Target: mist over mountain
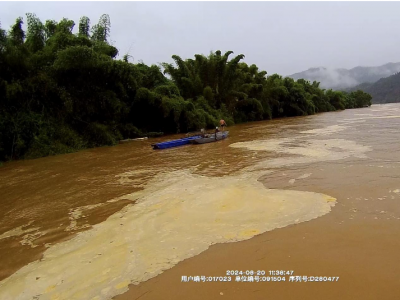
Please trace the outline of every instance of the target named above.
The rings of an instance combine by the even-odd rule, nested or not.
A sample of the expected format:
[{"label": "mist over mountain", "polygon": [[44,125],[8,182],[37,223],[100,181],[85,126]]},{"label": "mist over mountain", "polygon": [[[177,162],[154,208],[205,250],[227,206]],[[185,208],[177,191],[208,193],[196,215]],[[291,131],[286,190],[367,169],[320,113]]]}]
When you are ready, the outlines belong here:
[{"label": "mist over mountain", "polygon": [[321,88],[339,90],[350,88],[365,83],[374,83],[381,79],[392,75],[396,73],[400,72],[400,63],[388,63],[384,65],[375,67],[363,67],[359,66],[349,70],[344,68],[338,69],[333,69],[321,67],[317,68],[311,68],[305,71],[286,76],[296,80],[302,78],[307,80],[320,82]]},{"label": "mist over mountain", "polygon": [[393,75],[385,78],[380,78],[377,82],[373,83],[363,83],[351,88],[345,89],[345,91],[350,92],[358,90],[361,90],[368,93],[372,96],[372,103],[378,104],[400,102],[400,72]]}]

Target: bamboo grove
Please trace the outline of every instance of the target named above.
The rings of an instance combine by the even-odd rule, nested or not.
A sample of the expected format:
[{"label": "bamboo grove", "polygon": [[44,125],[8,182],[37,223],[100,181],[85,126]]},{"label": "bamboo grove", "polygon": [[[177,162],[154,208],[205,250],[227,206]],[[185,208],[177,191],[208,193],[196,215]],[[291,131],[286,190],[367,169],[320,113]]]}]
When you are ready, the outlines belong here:
[{"label": "bamboo grove", "polygon": [[33,14],[26,14],[27,31],[23,30],[24,18],[18,18],[8,31],[0,28],[0,161],[25,158],[33,158],[76,151],[84,148],[115,144],[119,139],[174,133],[184,133],[202,128],[214,128],[222,117],[230,125],[244,122],[284,117],[309,115],[317,113],[371,105],[371,96],[360,91],[349,93],[321,89],[318,82],[310,82],[301,79],[296,81],[276,74],[269,76],[255,65],[243,63],[244,55],[236,55],[231,51],[224,53],[220,51],[211,52],[208,56],[197,54],[192,58],[183,59],[173,54],[174,64],[163,63],[159,66],[129,62],[129,55],[124,55],[122,60],[116,59],[119,51],[109,43],[110,29],[110,18],[104,14],[96,25],[91,26],[87,16],[80,19],[77,33],[73,33],[75,22],[65,18],[60,21],[48,20],[44,23]]}]

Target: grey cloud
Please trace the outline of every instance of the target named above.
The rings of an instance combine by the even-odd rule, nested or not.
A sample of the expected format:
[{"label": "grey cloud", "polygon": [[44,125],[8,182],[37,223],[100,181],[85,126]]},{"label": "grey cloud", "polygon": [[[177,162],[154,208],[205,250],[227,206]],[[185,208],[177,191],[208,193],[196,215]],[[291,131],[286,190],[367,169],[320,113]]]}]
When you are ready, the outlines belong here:
[{"label": "grey cloud", "polygon": [[[400,40],[398,30],[400,23],[398,15],[400,8],[400,2],[0,2],[0,20],[3,28],[8,29],[18,16],[25,16],[25,12],[33,12],[43,21],[50,19],[60,20],[63,16],[78,22],[80,17],[86,15],[94,25],[103,13],[109,13],[111,20],[111,38],[121,53],[120,57],[130,49],[135,61],[142,59],[145,63],[172,62],[171,55],[176,54],[187,59],[197,53],[207,55],[211,50],[234,51],[235,55],[242,53],[246,55],[245,61],[250,64],[254,63],[270,74],[275,73],[286,75],[305,70],[313,66],[324,66],[329,70],[339,68],[349,69],[358,66],[376,66],[391,62],[400,62]],[[341,79],[337,74],[327,71],[334,82]]]}]

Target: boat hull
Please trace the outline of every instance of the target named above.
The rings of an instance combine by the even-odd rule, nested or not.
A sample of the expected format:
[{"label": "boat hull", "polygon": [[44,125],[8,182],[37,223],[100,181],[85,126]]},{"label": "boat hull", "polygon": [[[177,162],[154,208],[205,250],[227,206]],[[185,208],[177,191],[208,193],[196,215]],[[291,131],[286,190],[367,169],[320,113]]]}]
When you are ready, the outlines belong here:
[{"label": "boat hull", "polygon": [[191,136],[193,137],[189,137],[175,140],[159,143],[155,144],[152,145],[153,149],[164,149],[182,146],[185,145],[190,144],[191,141],[194,140],[201,138],[201,136]]},{"label": "boat hull", "polygon": [[214,142],[227,138],[229,134],[229,131],[224,131],[226,132],[220,132],[215,135],[216,134],[211,134],[204,138],[200,138],[190,141],[193,144],[202,144]]}]

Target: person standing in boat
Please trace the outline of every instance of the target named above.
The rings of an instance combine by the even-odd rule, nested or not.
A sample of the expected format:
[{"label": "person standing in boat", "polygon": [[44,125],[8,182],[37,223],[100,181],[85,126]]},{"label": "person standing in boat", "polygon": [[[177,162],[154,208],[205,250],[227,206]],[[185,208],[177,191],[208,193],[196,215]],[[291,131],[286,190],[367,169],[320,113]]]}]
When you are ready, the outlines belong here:
[{"label": "person standing in boat", "polygon": [[216,127],[215,132],[215,140],[217,140],[217,133],[220,131],[218,127]]},{"label": "person standing in boat", "polygon": [[220,127],[222,127],[222,131],[224,131],[226,126],[227,126],[226,122],[222,119],[220,121]]}]

